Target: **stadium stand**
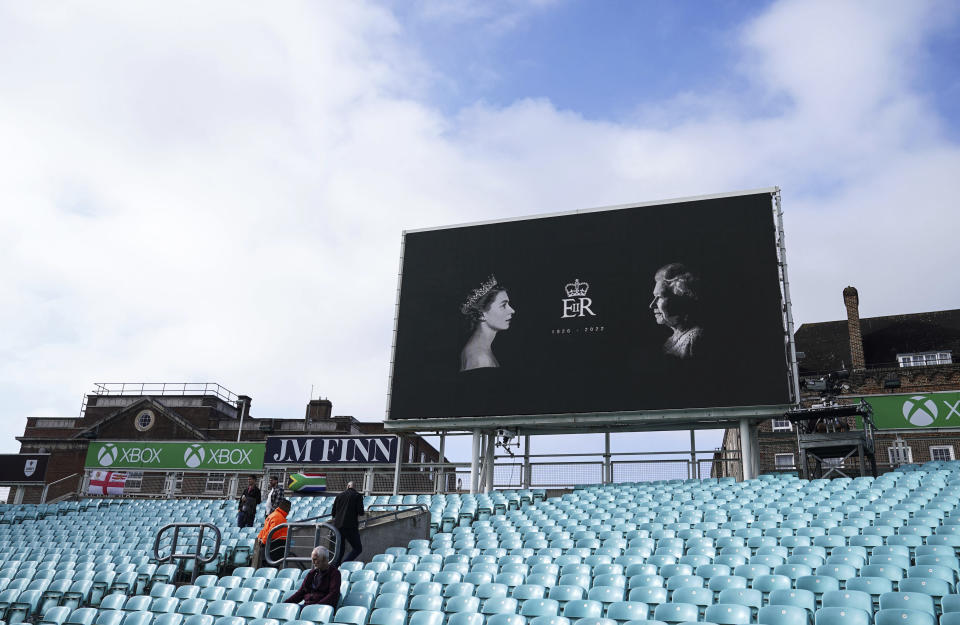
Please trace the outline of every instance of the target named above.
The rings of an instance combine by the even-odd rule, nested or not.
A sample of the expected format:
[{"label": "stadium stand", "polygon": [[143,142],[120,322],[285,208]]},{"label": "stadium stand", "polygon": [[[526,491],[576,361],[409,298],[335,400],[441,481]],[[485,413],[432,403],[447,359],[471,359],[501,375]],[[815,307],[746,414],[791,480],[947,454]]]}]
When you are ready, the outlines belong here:
[{"label": "stadium stand", "polygon": [[[233,528],[234,503],[221,501],[108,499],[0,507],[0,623],[54,625],[457,625],[636,625],[701,622],[720,625],[959,624],[960,462],[937,462],[867,478],[805,481],[789,475],[763,476],[756,481],[692,480],[588,486],[549,500],[542,491],[500,491],[484,495],[368,497],[365,504],[422,503],[431,508],[431,538],[388,549],[365,562],[344,563],[341,602],[337,609],[281,603],[298,587],[305,570],[250,567],[255,528]],[[171,564],[152,557],[157,530],[168,523],[200,521],[216,524],[224,537],[219,551],[193,582],[190,563]],[[296,498],[291,518],[314,517],[328,512],[328,499]]]}]

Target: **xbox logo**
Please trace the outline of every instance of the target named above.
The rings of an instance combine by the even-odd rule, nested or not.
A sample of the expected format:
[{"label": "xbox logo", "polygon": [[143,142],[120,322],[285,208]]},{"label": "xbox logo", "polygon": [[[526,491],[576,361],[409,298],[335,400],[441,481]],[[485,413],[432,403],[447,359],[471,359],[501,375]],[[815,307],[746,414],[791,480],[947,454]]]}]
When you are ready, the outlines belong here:
[{"label": "xbox logo", "polygon": [[184,461],[187,467],[192,468],[196,468],[203,462],[205,455],[205,451],[200,444],[192,444],[185,450],[184,457]]},{"label": "xbox logo", "polygon": [[906,420],[912,425],[918,427],[922,427],[930,425],[934,422],[938,414],[937,407],[933,400],[929,399],[922,395],[917,395],[905,400],[902,407],[902,412]]},{"label": "xbox logo", "polygon": [[115,444],[111,443],[107,443],[102,446],[97,455],[97,459],[101,466],[111,466],[114,462],[116,460],[118,451]]}]

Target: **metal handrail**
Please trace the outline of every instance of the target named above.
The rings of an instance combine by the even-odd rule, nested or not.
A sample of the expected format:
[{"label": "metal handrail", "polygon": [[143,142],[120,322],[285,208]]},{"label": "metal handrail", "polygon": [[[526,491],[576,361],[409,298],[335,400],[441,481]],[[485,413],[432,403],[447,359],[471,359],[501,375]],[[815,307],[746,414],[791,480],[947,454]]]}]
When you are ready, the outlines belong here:
[{"label": "metal handrail", "polygon": [[[218,556],[221,544],[221,533],[218,527],[210,523],[172,523],[164,526],[158,530],[153,547],[154,556],[160,563],[175,559],[195,560],[191,583],[196,581],[201,566],[214,561]],[[196,544],[196,549],[194,553],[178,553],[176,549],[181,528],[199,528]],[[205,527],[213,530],[215,537],[215,543],[211,554],[207,557],[201,554]],[[165,557],[161,557],[159,550],[161,537],[164,532],[172,527],[174,531],[170,545],[171,553]]]},{"label": "metal handrail", "polygon": [[238,395],[234,393],[219,383],[211,382],[128,382],[99,382],[94,384],[94,395],[195,395],[214,396],[234,405],[238,400]]},{"label": "metal handrail", "polygon": [[[41,496],[41,503],[46,503],[47,496],[51,487],[61,482],[71,479],[75,478],[81,475],[80,473],[74,473],[65,477],[49,483],[44,485]],[[72,494],[70,491],[61,495],[61,497]],[[83,480],[81,480],[82,485]]]},{"label": "metal handrail", "polygon": [[330,523],[312,523],[305,521],[295,521],[295,522],[279,524],[269,530],[263,545],[264,553],[264,561],[267,565],[274,566],[281,565],[277,568],[286,568],[288,562],[311,562],[311,556],[290,556],[291,543],[289,530],[285,541],[283,557],[277,560],[272,558],[269,546],[273,541],[273,535],[282,529],[287,529],[303,527],[312,527],[314,531],[314,543],[311,551],[319,545],[322,530],[328,530],[333,537],[333,550],[325,546],[334,556],[329,561],[336,561],[342,549],[342,540],[339,530]]},{"label": "metal handrail", "polygon": [[[268,533],[264,547],[264,561],[269,565],[275,565],[288,562],[311,562],[311,557],[289,555],[290,551],[290,539],[286,541],[283,558],[276,560],[272,559],[267,545],[271,544],[273,535],[282,528],[314,527],[314,543],[310,550],[320,545],[321,527],[329,530],[334,539],[333,549],[326,548],[334,554],[330,561],[338,561],[343,547],[343,543],[339,530],[331,523],[325,522],[315,523],[320,519],[331,519],[333,514],[325,514],[275,526]],[[366,514],[361,521],[361,527],[368,525],[370,522],[391,516],[396,520],[401,512],[409,510],[418,509],[425,513],[429,513],[429,508],[424,504],[418,503],[410,504],[373,504],[366,512],[376,512],[378,508],[393,508],[392,512],[374,516]]]}]

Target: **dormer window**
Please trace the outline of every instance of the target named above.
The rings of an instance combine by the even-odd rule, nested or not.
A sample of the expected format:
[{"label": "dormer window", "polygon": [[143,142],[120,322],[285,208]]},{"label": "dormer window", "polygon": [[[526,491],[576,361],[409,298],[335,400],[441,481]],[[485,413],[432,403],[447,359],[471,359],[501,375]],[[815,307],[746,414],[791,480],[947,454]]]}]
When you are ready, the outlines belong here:
[{"label": "dormer window", "polygon": [[950,350],[936,351],[916,353],[897,354],[898,363],[900,367],[930,366],[939,365],[952,364],[952,352]]}]

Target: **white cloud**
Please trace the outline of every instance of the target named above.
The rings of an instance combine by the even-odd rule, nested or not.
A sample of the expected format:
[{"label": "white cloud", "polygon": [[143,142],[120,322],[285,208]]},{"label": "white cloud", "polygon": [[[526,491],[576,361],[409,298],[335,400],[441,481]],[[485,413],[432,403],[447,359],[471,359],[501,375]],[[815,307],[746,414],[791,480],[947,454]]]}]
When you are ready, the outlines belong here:
[{"label": "white cloud", "polygon": [[941,137],[940,122],[913,83],[924,37],[935,27],[944,5],[784,2],[777,4],[743,30],[744,63],[757,97],[786,102],[777,113],[751,118],[729,94],[682,93],[688,114],[676,117],[669,102],[628,124],[591,120],[542,100],[525,99],[500,109],[476,103],[449,117],[422,99],[433,70],[399,22],[384,8],[358,3],[261,5],[230,3],[140,5],[11,3],[0,6],[0,171],[0,318],[1,451],[15,451],[25,416],[73,416],[94,381],[216,381],[254,398],[253,413],[261,417],[300,417],[312,384],[344,414],[379,420],[384,408],[400,237],[402,229],[780,184],[783,188],[795,309],[799,322],[841,318],[840,291],[847,283],[860,287],[864,316],[956,307],[958,253],[952,239],[960,151]]}]

